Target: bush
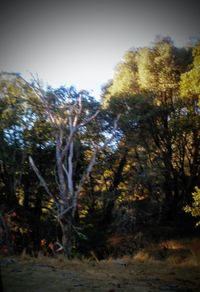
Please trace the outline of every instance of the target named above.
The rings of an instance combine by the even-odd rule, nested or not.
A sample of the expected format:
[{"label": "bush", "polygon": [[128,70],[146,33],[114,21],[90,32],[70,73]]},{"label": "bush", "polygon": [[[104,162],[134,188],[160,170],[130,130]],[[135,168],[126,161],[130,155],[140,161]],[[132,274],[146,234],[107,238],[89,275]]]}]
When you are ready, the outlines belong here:
[{"label": "bush", "polygon": [[[192,193],[193,201],[191,207],[190,205],[186,205],[184,208],[184,211],[188,213],[192,213],[190,214],[194,217],[200,217],[200,188],[196,187],[195,188],[195,192]],[[199,220],[196,224],[196,226],[199,226],[200,225],[200,221]]]}]

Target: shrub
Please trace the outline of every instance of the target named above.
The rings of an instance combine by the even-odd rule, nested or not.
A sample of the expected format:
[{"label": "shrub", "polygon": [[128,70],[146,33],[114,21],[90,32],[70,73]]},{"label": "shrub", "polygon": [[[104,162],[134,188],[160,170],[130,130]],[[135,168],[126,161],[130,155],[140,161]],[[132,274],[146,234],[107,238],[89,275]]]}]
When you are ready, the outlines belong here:
[{"label": "shrub", "polygon": [[[186,205],[184,208],[184,211],[188,213],[192,213],[190,214],[194,217],[200,217],[200,188],[196,187],[195,186],[195,190],[192,194],[193,200],[191,207],[190,205]],[[196,224],[196,226],[199,226],[200,224],[200,219]]]}]

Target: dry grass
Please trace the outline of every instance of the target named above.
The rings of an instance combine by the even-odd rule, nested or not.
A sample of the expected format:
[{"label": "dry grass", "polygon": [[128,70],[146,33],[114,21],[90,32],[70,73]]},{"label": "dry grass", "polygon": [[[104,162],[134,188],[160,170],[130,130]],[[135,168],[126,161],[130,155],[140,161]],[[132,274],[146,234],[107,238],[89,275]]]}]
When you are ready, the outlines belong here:
[{"label": "dry grass", "polygon": [[142,262],[152,261],[152,258],[148,252],[144,250],[140,250],[142,251],[137,252],[133,258],[134,258],[134,260]]},{"label": "dry grass", "polygon": [[13,261],[8,261],[8,264],[2,265],[2,269],[4,288],[4,292],[40,292],[73,291],[94,291],[103,292],[112,291],[143,292],[152,291],[156,292],[161,291],[163,286],[168,286],[168,292],[171,284],[177,286],[177,291],[186,291],[186,287],[190,291],[200,291],[200,279],[199,266],[197,266],[197,260],[193,258],[197,254],[186,250],[186,246],[179,242],[180,244],[173,242],[164,243],[159,246],[151,246],[147,249],[138,251],[134,256],[125,256],[117,259],[111,258],[97,262],[93,253],[89,259],[79,259],[67,260],[64,256],[54,257],[48,257],[40,255],[36,258],[30,257],[24,253]]},{"label": "dry grass", "polygon": [[20,257],[20,261],[27,262],[25,261],[36,263],[40,262],[46,265],[53,266],[57,268],[63,268],[70,267],[77,268],[83,267],[87,265],[92,266],[106,264],[110,266],[111,264],[122,265],[120,266],[131,264],[135,261],[142,262],[162,262],[164,261],[170,264],[175,265],[196,266],[200,266],[200,239],[195,239],[191,240],[172,240],[164,241],[157,245],[150,244],[149,246],[136,252],[133,256],[125,256],[118,259],[114,259],[111,257],[106,260],[99,261],[94,252],[91,252],[91,256],[86,258],[75,258],[71,260],[66,259],[62,254],[56,257],[48,257],[38,253],[38,258],[30,257],[23,251]]},{"label": "dry grass", "polygon": [[[188,256],[186,260],[184,257],[179,259],[179,263],[186,264],[195,265],[200,266],[200,239],[194,239],[190,240],[186,239],[187,240],[171,240],[165,241],[160,244],[160,247],[166,249],[171,250],[182,251],[182,254],[184,254],[184,251],[190,251],[190,256]],[[179,253],[181,257],[181,252],[179,252]]]}]

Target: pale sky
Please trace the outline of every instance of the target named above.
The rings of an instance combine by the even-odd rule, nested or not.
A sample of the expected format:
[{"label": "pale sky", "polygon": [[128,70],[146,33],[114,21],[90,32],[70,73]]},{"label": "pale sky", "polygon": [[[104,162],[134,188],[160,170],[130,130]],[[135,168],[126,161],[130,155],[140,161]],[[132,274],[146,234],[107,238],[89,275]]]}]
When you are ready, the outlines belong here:
[{"label": "pale sky", "polygon": [[200,4],[195,0],[186,1],[160,0],[144,0],[134,1],[126,0],[120,1],[116,0],[98,1],[93,0],[80,1],[76,0],[66,1],[41,0],[33,1],[1,1],[0,8],[0,71],[19,72],[26,78],[30,78],[30,73],[36,74],[45,82],[54,87],[74,85],[78,89],[86,89],[98,97],[102,85],[106,83],[113,75],[114,68],[124,55],[125,51],[132,47],[150,46],[155,39],[156,35],[171,36],[177,46],[184,46],[188,41],[190,36],[200,38]]}]

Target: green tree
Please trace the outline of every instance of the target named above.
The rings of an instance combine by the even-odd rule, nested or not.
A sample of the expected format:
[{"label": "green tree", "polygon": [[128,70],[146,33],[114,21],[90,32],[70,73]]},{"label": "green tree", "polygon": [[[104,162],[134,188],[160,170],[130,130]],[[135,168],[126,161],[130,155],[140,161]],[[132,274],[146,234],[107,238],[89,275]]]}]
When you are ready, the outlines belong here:
[{"label": "green tree", "polygon": [[138,78],[137,59],[136,61],[137,55],[137,50],[133,50],[125,53],[124,57],[122,62],[117,65],[113,80],[113,82],[109,89],[109,92],[111,96],[125,96],[125,95],[129,96],[138,93],[139,88],[138,83]]},{"label": "green tree", "polygon": [[[200,215],[200,189],[197,187],[195,187],[195,191],[192,194],[193,200],[192,205],[188,205],[184,207],[185,212],[190,213],[193,217],[197,217],[197,219]],[[199,226],[200,225],[200,221],[199,220],[196,224],[196,226]]]},{"label": "green tree", "polygon": [[138,61],[139,81],[141,88],[154,93],[159,97],[160,97],[164,94],[168,97],[167,95],[172,95],[172,91],[178,87],[177,80],[179,77],[176,66],[175,62],[174,47],[173,43],[170,38],[165,38],[155,42],[155,43],[152,49],[146,48],[142,48],[139,52],[138,57]]},{"label": "green tree", "polygon": [[[18,252],[29,245],[33,243],[33,249],[38,251],[42,234],[44,234],[41,219],[42,221],[43,211],[49,203],[49,199],[41,188],[36,178],[32,173],[28,161],[28,156],[32,154],[36,161],[40,161],[40,166],[47,177],[52,181],[53,173],[53,163],[54,159],[53,150],[54,146],[51,137],[52,134],[48,125],[39,113],[38,108],[38,103],[34,92],[31,87],[19,74],[9,73],[2,73],[0,76],[0,90],[1,94],[0,103],[0,117],[1,121],[0,128],[1,141],[0,146],[0,159],[1,163],[0,172],[0,188],[1,192],[0,199],[2,214],[8,213],[12,210],[16,211],[18,221],[14,222],[12,228],[12,232],[16,233],[13,237],[21,237],[21,242],[15,247]],[[51,184],[52,191],[55,187],[53,184]],[[46,166],[48,163],[48,169]]]},{"label": "green tree", "polygon": [[[134,52],[134,63],[135,61],[134,73],[137,77],[136,81],[139,94],[137,94],[129,88],[129,82],[124,92],[116,92],[112,95],[112,87],[114,83],[117,89],[117,80],[115,77],[110,86],[111,89],[106,88],[105,101],[109,100],[109,109],[113,112],[121,112],[122,116],[119,124],[122,136],[129,148],[129,155],[132,154],[132,158],[128,159],[126,167],[128,168],[128,163],[135,166],[131,168],[132,172],[131,178],[128,185],[134,185],[131,179],[135,178],[134,181],[136,186],[140,181],[140,187],[137,188],[139,194],[146,194],[153,197],[162,202],[165,211],[175,213],[185,199],[185,195],[184,189],[191,189],[196,178],[193,177],[190,169],[189,173],[185,174],[187,160],[183,156],[189,158],[188,147],[188,142],[182,137],[190,136],[192,129],[188,130],[186,125],[189,121],[184,112],[185,104],[179,97],[179,85],[180,75],[187,70],[190,60],[190,50],[182,48],[176,48],[173,43],[169,38],[165,38],[156,40],[152,48],[141,48]],[[188,187],[189,183],[189,178],[191,179],[190,188]],[[184,150],[178,154],[179,149]],[[197,129],[197,123],[193,127]],[[128,95],[128,91],[133,94]],[[123,76],[123,69],[121,73]]]},{"label": "green tree", "polygon": [[20,184],[20,170],[22,166],[24,158],[22,148],[24,147],[23,132],[24,128],[26,127],[25,116],[28,118],[28,114],[27,110],[25,106],[25,102],[22,97],[22,94],[27,91],[27,88],[20,76],[16,74],[0,74],[0,89],[1,93],[0,104],[0,114],[1,124],[0,128],[1,144],[1,178],[2,192],[5,201],[7,201],[10,206],[17,204],[16,191],[17,188]]},{"label": "green tree", "polygon": [[[197,43],[192,52],[193,60],[190,70],[183,74],[182,73],[180,84],[181,95],[183,99],[187,102],[187,111],[186,113],[189,118],[188,124],[192,128],[190,136],[188,140],[190,147],[189,146],[190,152],[189,167],[193,178],[198,186],[195,187],[195,192],[192,193],[193,201],[191,206],[188,205],[184,208],[186,212],[191,213],[193,217],[198,217],[200,213],[199,210],[199,186],[198,188],[200,182],[198,178],[199,176],[200,170],[199,166],[200,162],[200,130],[199,132],[200,122],[199,110],[200,104],[200,43]],[[194,189],[194,184],[190,187]],[[192,190],[188,193],[190,194]],[[199,225],[199,222],[196,223]]]},{"label": "green tree", "polygon": [[200,43],[197,43],[193,50],[193,62],[190,70],[183,74],[182,73],[180,85],[181,91],[181,96],[185,98],[191,100],[191,98],[196,99],[198,99],[198,102],[200,102],[199,99],[200,101]]}]

